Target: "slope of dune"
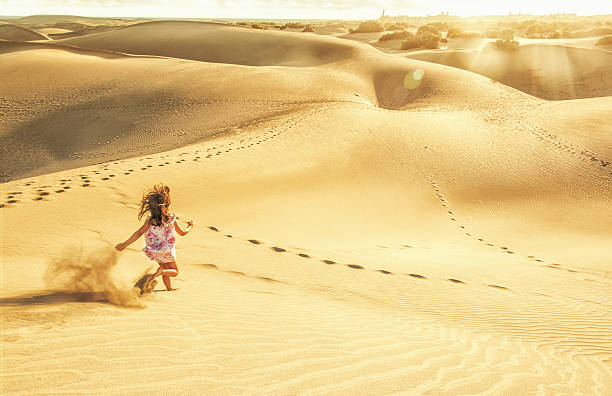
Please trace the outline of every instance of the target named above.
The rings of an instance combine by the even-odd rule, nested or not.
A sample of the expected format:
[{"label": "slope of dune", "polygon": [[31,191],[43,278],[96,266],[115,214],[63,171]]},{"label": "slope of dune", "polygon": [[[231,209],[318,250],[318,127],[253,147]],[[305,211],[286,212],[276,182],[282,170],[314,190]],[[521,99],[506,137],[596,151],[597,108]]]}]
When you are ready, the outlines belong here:
[{"label": "slope of dune", "polygon": [[610,162],[612,158],[612,118],[609,113],[612,108],[612,97],[603,97],[578,100],[564,101],[547,104],[533,113],[530,118],[533,123],[542,129],[542,136],[548,139],[555,139],[554,144],[565,149],[575,152],[581,152],[591,161],[612,169]]},{"label": "slope of dune", "polygon": [[13,19],[17,23],[43,25],[48,25],[66,23],[70,24],[87,25],[110,24],[122,24],[126,22],[130,22],[130,20],[126,20],[119,18],[103,18],[89,17],[70,15],[62,15],[45,14],[41,15],[32,15]]},{"label": "slope of dune", "polygon": [[23,41],[44,40],[48,40],[47,37],[32,30],[19,26],[7,24],[2,24],[4,25],[0,25],[0,40]]},{"label": "slope of dune", "polygon": [[612,53],[602,50],[560,46],[556,45],[530,45],[520,47],[517,52],[487,51],[421,51],[409,53],[405,57],[438,63],[471,71],[483,75],[532,95],[549,100],[575,99],[608,96],[612,95]]},{"label": "slope of dune", "polygon": [[[433,97],[456,101],[459,92],[483,96],[483,85],[491,92],[503,91],[482,77],[461,71],[445,70],[436,65],[385,56],[366,46],[356,48],[359,57],[322,70],[295,67],[281,68],[262,68],[126,55],[106,51],[82,49],[51,44],[28,44],[0,43],[0,69],[5,93],[1,100],[6,116],[0,119],[0,149],[4,158],[0,170],[0,180],[5,181],[99,162],[168,150],[238,128],[276,114],[315,103],[334,101],[363,103],[389,109],[403,108],[413,102]],[[423,69],[428,78],[422,81],[412,80],[412,71]],[[307,52],[303,58],[293,58],[297,63],[308,63],[312,58]],[[39,101],[40,95],[53,97],[53,101]],[[464,77],[454,78],[449,84],[448,77],[457,74]],[[259,44],[263,48],[269,42],[263,39]],[[155,139],[154,144],[145,144],[146,139]],[[270,93],[269,86],[275,86],[274,95]]]},{"label": "slope of dune", "polygon": [[[612,147],[605,115],[612,105],[607,97],[550,103],[464,70],[381,53],[367,46],[322,41],[314,35],[301,35],[306,59],[289,59],[270,48],[267,68],[112,52],[44,44],[0,43],[1,145],[17,153],[1,152],[26,168],[41,156],[56,163],[52,171],[37,163],[26,178],[18,167],[2,166],[13,175],[0,185],[2,279],[0,289],[2,394],[90,393],[143,394],[164,391],[177,394],[351,394],[576,394],[605,395],[612,386],[612,317],[611,313],[612,173],[609,167],[592,160],[583,151],[599,146]],[[170,185],[173,209],[181,223],[194,218],[195,230],[177,241],[179,276],[172,281],[178,292],[155,291],[138,299],[130,286],[150,265],[137,242],[119,256],[111,249],[141,225],[136,216],[142,191],[159,182]],[[277,32],[246,31],[258,54],[280,37]],[[142,43],[145,25],[100,34]],[[314,61],[312,49],[338,46],[354,54],[330,63],[326,50]],[[233,60],[231,52],[244,49],[227,38],[225,52],[218,59]],[[235,38],[235,30],[208,26],[202,29]],[[167,41],[146,48],[166,57]],[[82,163],[70,162],[66,153],[88,159]],[[610,161],[609,151],[598,150],[599,158]]]},{"label": "slope of dune", "polygon": [[331,38],[317,36],[307,37],[298,33],[256,30],[211,23],[179,21],[156,21],[142,23],[103,33],[65,40],[61,43],[73,46],[109,50],[133,54],[155,55],[211,62],[258,66],[271,65],[300,66],[312,66],[356,57],[360,50],[358,46]]},{"label": "slope of dune", "polygon": [[108,25],[101,25],[97,26],[90,26],[80,29],[72,31],[58,32],[49,34],[49,37],[55,40],[59,40],[71,38],[75,37],[79,37],[91,34],[103,32],[113,30],[118,28],[118,26]]}]

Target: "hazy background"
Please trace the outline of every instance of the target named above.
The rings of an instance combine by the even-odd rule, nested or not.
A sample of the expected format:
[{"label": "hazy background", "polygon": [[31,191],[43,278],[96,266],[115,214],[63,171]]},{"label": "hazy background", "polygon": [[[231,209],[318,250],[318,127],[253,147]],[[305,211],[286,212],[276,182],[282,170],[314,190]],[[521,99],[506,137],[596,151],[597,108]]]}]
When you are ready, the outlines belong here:
[{"label": "hazy background", "polygon": [[173,1],[161,0],[33,0],[29,1],[17,0],[0,0],[0,15],[67,14],[89,16],[154,17],[248,18],[267,18],[271,19],[286,18],[309,19],[368,19],[378,17],[385,8],[387,15],[435,15],[443,11],[458,16],[505,14],[519,12],[529,14],[574,13],[581,15],[594,15],[612,13],[612,2],[605,3],[600,0],[566,1],[546,0],[542,1],[524,0],[517,0],[510,2],[483,2],[476,0],[461,1],[421,0],[341,0],[337,1],[315,0],[288,1],[284,0],[177,0]]}]

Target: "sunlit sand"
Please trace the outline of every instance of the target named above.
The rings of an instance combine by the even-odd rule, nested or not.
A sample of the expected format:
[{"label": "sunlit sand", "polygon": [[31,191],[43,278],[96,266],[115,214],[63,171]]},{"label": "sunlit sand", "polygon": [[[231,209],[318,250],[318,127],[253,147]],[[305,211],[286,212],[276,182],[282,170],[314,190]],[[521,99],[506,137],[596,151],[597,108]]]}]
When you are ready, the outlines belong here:
[{"label": "sunlit sand", "polygon": [[[401,41],[378,41],[383,32],[355,33],[357,22],[321,22],[311,25],[252,27],[218,22],[113,20],[38,16],[20,23],[6,19],[0,26],[0,177],[2,284],[0,291],[2,394],[181,394],[446,395],[609,394],[612,384],[612,95],[612,53],[595,38],[520,39],[517,51],[482,50],[492,38],[450,39],[438,49],[401,50]],[[181,225],[194,218],[194,231],[177,241],[178,291],[166,292],[161,282],[142,297],[134,284],[157,266],[141,252],[142,239],[120,253],[113,248],[141,225],[136,216],[143,191],[162,181],[172,189],[172,208]]]}]

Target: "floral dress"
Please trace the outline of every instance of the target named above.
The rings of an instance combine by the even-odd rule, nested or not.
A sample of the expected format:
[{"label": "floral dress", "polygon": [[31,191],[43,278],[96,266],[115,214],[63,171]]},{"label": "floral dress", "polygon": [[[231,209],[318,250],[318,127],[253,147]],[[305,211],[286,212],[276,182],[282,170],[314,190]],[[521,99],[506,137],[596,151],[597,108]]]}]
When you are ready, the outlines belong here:
[{"label": "floral dress", "polygon": [[176,220],[176,216],[171,212],[168,222],[161,225],[160,226],[150,225],[146,232],[144,237],[146,245],[143,250],[150,259],[159,263],[169,263],[174,262],[176,257],[175,244],[175,234],[174,223]]}]

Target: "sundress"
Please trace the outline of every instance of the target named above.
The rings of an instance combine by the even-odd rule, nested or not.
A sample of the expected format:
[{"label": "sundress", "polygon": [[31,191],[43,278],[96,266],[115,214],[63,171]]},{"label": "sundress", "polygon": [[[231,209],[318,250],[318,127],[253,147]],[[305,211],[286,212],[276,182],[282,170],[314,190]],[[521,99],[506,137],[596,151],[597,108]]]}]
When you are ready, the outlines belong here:
[{"label": "sundress", "polygon": [[146,232],[144,237],[146,245],[143,250],[148,258],[159,263],[170,263],[174,261],[176,257],[175,244],[175,234],[174,223],[176,220],[176,216],[171,212],[168,222],[161,225],[160,226],[150,225]]}]

